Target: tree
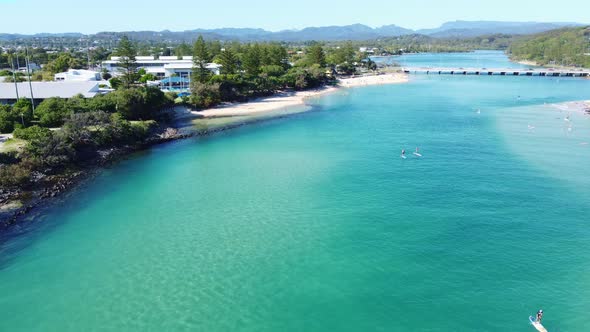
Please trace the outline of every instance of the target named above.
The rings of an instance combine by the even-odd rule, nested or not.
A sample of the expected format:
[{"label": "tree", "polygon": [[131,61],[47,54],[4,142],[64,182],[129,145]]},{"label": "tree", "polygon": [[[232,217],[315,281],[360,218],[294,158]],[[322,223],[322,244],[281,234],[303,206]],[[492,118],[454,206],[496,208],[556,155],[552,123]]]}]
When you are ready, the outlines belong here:
[{"label": "tree", "polygon": [[197,81],[203,83],[207,81],[211,73],[207,68],[208,63],[212,60],[207,45],[204,40],[202,36],[199,36],[193,47],[193,63],[194,67],[193,71],[194,81]]},{"label": "tree", "polygon": [[220,87],[220,83],[207,83],[193,82],[191,89],[191,103],[197,107],[202,108],[207,108],[213,106],[221,101]]},{"label": "tree", "polygon": [[118,64],[119,69],[122,73],[121,80],[125,88],[128,88],[139,78],[137,74],[137,66],[136,59],[137,51],[135,47],[132,43],[127,36],[123,36],[121,39],[117,48],[117,54],[120,58]]},{"label": "tree", "polygon": [[316,64],[323,68],[324,67],[326,66],[326,62],[325,53],[321,44],[317,43],[315,43],[309,47],[308,52],[306,59],[306,63],[310,65]]},{"label": "tree", "polygon": [[260,58],[261,54],[260,47],[256,42],[256,44],[250,45],[245,52],[243,56],[243,67],[247,75],[253,76],[258,75],[260,68]]},{"label": "tree", "polygon": [[115,77],[109,79],[109,83],[111,87],[112,88],[116,90],[120,89],[123,85],[122,79]]},{"label": "tree", "polygon": [[209,42],[207,47],[208,49],[210,58],[212,59],[219,55],[222,51],[222,47],[221,43],[217,40]]},{"label": "tree", "polygon": [[289,70],[286,75],[284,75],[283,79],[286,85],[294,88],[298,90],[313,88],[320,86],[326,82],[327,78],[325,72],[325,68],[321,67],[317,64],[315,64],[307,68],[295,67]]},{"label": "tree", "polygon": [[139,82],[144,83],[144,84],[148,82],[149,81],[156,81],[157,79],[158,78],[154,75],[150,73],[149,73],[142,75],[140,79],[139,78]]},{"label": "tree", "polygon": [[117,109],[117,102],[116,97],[119,92],[114,92],[104,95],[98,95],[94,97],[87,100],[86,103],[86,107],[88,111],[95,112],[100,111],[108,113],[115,113]]},{"label": "tree", "polygon": [[369,58],[368,57],[366,63],[367,69],[368,69],[372,71],[376,71],[378,67],[376,63],[372,60]]},{"label": "tree", "polygon": [[24,126],[28,126],[33,119],[33,113],[31,101],[28,99],[19,99],[12,107],[12,112],[14,119],[17,119],[17,123],[21,124],[24,120]]},{"label": "tree", "polygon": [[177,46],[174,50],[174,55],[178,57],[187,56],[192,54],[193,53],[193,49],[187,44],[183,42],[183,43]]},{"label": "tree", "polygon": [[280,66],[287,70],[290,66],[288,60],[288,54],[286,48],[279,44],[274,43],[267,46],[267,55],[269,63],[265,64],[266,65]]},{"label": "tree", "polygon": [[101,61],[107,60],[109,55],[110,55],[110,51],[107,50],[101,46],[89,50],[89,57],[92,64],[100,64]]},{"label": "tree", "polygon": [[117,112],[126,120],[145,120],[156,119],[165,108],[169,107],[172,103],[161,90],[155,87],[141,87],[143,88],[126,89],[115,92],[116,108]]},{"label": "tree", "polygon": [[330,56],[330,62],[337,65],[341,64],[346,63],[352,64],[354,62],[355,54],[355,47],[349,42],[336,49]]},{"label": "tree", "polygon": [[285,70],[282,66],[276,65],[265,65],[267,66],[263,66],[259,69],[261,70],[261,75],[265,75],[269,77],[279,77],[285,74]]},{"label": "tree", "polygon": [[236,73],[238,66],[238,60],[236,55],[233,50],[228,48],[221,52],[218,58],[218,61],[221,66],[221,73],[224,74],[231,75]]},{"label": "tree", "polygon": [[49,98],[40,103],[36,109],[36,114],[40,121],[40,125],[44,127],[57,127],[61,126],[64,122],[73,112],[70,108],[67,101],[64,99],[55,97],[53,98]]},{"label": "tree", "polygon": [[134,120],[141,119],[142,114],[142,110],[144,103],[144,97],[139,89],[125,89],[123,90],[117,91],[116,100],[117,102],[116,107],[117,111],[123,118],[127,120]]},{"label": "tree", "polygon": [[17,120],[14,116],[14,115],[11,111],[11,107],[7,105],[0,105],[0,133],[11,133],[14,129],[14,124]]},{"label": "tree", "polygon": [[46,67],[48,71],[54,74],[60,72],[64,72],[71,68],[81,68],[81,62],[76,59],[69,53],[61,53],[57,58],[52,61],[48,63]]},{"label": "tree", "polygon": [[42,139],[50,135],[51,135],[51,131],[47,128],[40,127],[36,125],[26,128],[19,128],[15,129],[13,134],[15,138],[21,139],[29,141],[37,139]]}]

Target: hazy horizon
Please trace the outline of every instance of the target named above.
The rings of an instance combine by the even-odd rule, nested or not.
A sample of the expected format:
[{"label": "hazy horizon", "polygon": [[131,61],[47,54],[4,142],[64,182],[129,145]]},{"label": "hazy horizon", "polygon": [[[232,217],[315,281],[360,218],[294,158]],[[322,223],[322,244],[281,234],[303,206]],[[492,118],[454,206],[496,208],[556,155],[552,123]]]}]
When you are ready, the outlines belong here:
[{"label": "hazy horizon", "polygon": [[22,15],[6,15],[0,23],[0,33],[22,34],[78,32],[88,34],[106,31],[181,31],[199,29],[242,28],[262,29],[274,32],[286,30],[300,30],[307,27],[339,26],[355,24],[363,24],[374,28],[392,24],[412,30],[436,28],[448,21],[490,21],[513,22],[565,22],[588,23],[586,12],[590,7],[584,0],[563,0],[558,7],[545,0],[536,2],[534,8],[507,0],[483,0],[474,7],[472,1],[462,0],[448,0],[443,2],[434,0],[420,0],[402,5],[394,3],[377,3],[360,8],[357,2],[350,0],[317,2],[310,0],[302,0],[297,3],[288,3],[264,0],[246,4],[237,0],[228,0],[222,3],[195,4],[187,0],[176,1],[171,7],[154,0],[120,2],[112,0],[103,0],[98,7],[84,4],[73,4],[67,0],[55,0],[49,5],[41,0],[0,0],[0,11],[6,13],[22,13],[24,8],[32,9],[25,13],[29,20],[25,21]]}]

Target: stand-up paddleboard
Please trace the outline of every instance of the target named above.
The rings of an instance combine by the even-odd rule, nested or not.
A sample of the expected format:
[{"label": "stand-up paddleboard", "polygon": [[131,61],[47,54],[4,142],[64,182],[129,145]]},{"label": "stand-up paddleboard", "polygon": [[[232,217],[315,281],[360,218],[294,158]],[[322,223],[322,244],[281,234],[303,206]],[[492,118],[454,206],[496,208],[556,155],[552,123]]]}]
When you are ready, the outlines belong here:
[{"label": "stand-up paddleboard", "polygon": [[406,156],[405,155],[401,155],[402,160],[403,159],[406,159]]},{"label": "stand-up paddleboard", "polygon": [[414,155],[418,157],[422,157],[422,154],[419,153],[419,149],[417,146],[415,152],[413,152]]},{"label": "stand-up paddleboard", "polygon": [[533,317],[534,316],[529,316],[529,319],[531,323],[536,329],[537,331],[542,332],[548,332],[541,323],[537,322]]}]

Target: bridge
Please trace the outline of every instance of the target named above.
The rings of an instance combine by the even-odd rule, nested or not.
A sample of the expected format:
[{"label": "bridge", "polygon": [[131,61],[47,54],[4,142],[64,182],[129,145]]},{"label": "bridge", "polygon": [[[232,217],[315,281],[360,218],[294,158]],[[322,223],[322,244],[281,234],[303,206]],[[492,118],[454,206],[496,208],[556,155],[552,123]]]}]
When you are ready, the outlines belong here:
[{"label": "bridge", "polygon": [[590,77],[590,70],[554,69],[530,69],[508,68],[464,68],[434,67],[406,67],[401,69],[407,74],[413,74],[462,75],[484,75],[515,76],[534,76],[557,77]]}]

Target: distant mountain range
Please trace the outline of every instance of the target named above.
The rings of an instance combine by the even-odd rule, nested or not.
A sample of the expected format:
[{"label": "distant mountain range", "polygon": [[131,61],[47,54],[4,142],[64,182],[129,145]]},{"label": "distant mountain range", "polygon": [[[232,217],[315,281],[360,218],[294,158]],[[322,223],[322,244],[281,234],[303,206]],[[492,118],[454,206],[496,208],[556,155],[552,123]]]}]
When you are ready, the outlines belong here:
[{"label": "distant mountain range", "polygon": [[555,22],[551,23],[529,22],[510,22],[488,21],[455,21],[445,23],[438,28],[434,29],[425,29],[417,30],[416,33],[442,38],[457,37],[472,37],[490,34],[529,35],[566,27],[571,27],[584,26],[584,24],[569,22]]},{"label": "distant mountain range", "polygon": [[[295,42],[315,40],[322,41],[355,40],[366,40],[415,34],[425,35],[437,38],[463,38],[494,34],[526,35],[538,33],[565,27],[571,27],[584,26],[584,24],[569,22],[554,22],[550,23],[530,22],[467,21],[446,22],[438,28],[414,30],[408,29],[394,25],[390,25],[374,28],[360,24],[341,26],[310,27],[299,30],[286,30],[273,32],[261,29],[243,28],[200,29],[173,32],[166,30],[157,32],[153,31],[102,32],[89,36],[93,38],[107,38],[124,34],[133,39],[160,41],[171,40],[180,41],[184,40],[188,41],[193,40],[200,34],[208,39],[250,41],[280,41]],[[66,33],[58,34],[42,33],[33,35],[5,34],[0,34],[0,40],[7,41],[26,38],[81,38],[87,36],[80,33]]]}]

